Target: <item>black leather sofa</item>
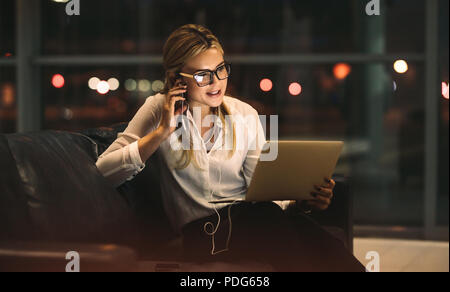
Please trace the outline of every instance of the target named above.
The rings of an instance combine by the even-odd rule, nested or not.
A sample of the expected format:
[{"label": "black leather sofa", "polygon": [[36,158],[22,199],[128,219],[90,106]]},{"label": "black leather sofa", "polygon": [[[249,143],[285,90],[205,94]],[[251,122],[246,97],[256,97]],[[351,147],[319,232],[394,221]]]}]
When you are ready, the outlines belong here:
[{"label": "black leather sofa", "polygon": [[[181,259],[181,240],[172,233],[162,203],[159,182],[159,173],[156,161],[150,158],[144,171],[135,178],[116,189],[111,186],[95,166],[96,159],[115,139],[117,134],[126,128],[126,122],[108,127],[90,129],[79,132],[47,131],[33,133],[0,135],[0,271],[64,271],[68,260],[64,257],[68,251],[79,251],[82,262],[82,271],[126,271],[183,270]],[[351,192],[347,178],[335,176],[337,184],[333,203],[327,211],[314,213],[310,215],[329,231],[344,242],[349,249],[353,249]],[[190,270],[214,270],[214,268],[190,265]],[[214,265],[217,270],[232,269],[226,266]],[[238,271],[245,271],[244,266],[239,266]]]}]

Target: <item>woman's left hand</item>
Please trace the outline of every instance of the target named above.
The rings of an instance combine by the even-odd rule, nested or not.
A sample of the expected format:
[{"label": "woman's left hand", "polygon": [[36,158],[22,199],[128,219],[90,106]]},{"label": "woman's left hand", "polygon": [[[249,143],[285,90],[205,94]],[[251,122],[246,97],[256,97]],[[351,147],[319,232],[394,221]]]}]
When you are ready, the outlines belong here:
[{"label": "woman's left hand", "polygon": [[333,191],[336,184],[335,181],[330,178],[324,178],[325,184],[321,186],[315,185],[315,191],[311,192],[311,194],[315,199],[310,200],[306,201],[307,206],[312,207],[310,208],[323,211],[326,210],[330,206],[333,195],[334,197]]}]

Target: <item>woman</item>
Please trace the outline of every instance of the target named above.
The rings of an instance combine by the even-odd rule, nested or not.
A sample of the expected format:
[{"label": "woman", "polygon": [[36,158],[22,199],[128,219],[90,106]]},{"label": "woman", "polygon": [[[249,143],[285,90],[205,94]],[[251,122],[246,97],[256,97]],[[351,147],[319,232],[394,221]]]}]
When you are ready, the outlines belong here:
[{"label": "woman", "polygon": [[[165,87],[161,93],[147,99],[123,133],[119,133],[117,140],[98,158],[97,167],[116,187],[133,178],[145,167],[145,162],[153,155],[158,155],[161,172],[161,185],[165,210],[175,231],[182,235],[186,261],[228,261],[251,260],[268,263],[280,271],[346,270],[359,271],[365,270],[354,257],[346,251],[343,244],[321,229],[320,226],[298,212],[295,217],[284,211],[289,208],[300,208],[296,202],[238,203],[212,205],[210,201],[223,199],[236,200],[244,198],[245,194],[261,152],[261,145],[264,140],[264,132],[256,110],[246,103],[225,95],[230,68],[224,59],[224,52],[217,38],[207,29],[198,25],[184,25],[171,34],[163,48],[164,66],[166,73]],[[312,208],[325,210],[331,202],[335,182],[327,178],[325,183],[313,195],[317,198],[306,203]],[[256,118],[256,128],[244,123],[237,123],[239,116]],[[182,117],[181,127],[173,121],[175,117]],[[204,119],[211,116],[215,118],[211,123]],[[182,106],[176,107],[177,102],[183,102]]]}]

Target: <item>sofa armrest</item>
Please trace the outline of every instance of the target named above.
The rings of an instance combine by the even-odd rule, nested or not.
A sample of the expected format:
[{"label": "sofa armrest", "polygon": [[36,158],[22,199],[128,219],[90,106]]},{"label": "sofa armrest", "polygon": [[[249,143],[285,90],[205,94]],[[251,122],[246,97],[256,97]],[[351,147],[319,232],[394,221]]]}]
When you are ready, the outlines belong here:
[{"label": "sofa armrest", "polygon": [[0,242],[0,272],[65,272],[67,265],[73,258],[66,259],[67,252],[76,251],[79,255],[81,272],[101,272],[105,271],[110,272],[121,272],[135,271],[138,266],[137,258],[134,250],[127,247],[115,245],[66,243],[32,242]]}]

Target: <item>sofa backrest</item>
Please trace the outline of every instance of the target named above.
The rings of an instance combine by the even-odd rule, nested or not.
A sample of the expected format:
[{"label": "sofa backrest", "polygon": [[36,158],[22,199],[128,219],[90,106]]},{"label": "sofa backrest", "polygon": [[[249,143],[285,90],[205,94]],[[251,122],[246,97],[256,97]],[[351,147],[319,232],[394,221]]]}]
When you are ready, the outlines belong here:
[{"label": "sofa backrest", "polygon": [[[163,206],[160,184],[160,174],[158,160],[154,154],[146,163],[144,170],[131,181],[127,181],[117,189],[127,201],[138,221],[139,232],[142,242],[141,247],[139,251],[142,256],[152,258],[162,255],[158,254],[154,254],[153,251],[158,253],[168,242],[177,236],[172,229]],[[117,134],[124,131],[129,123],[121,123],[106,127],[96,128],[83,130],[80,133],[88,137],[97,144],[98,155],[100,155],[117,139]]]},{"label": "sofa backrest", "polygon": [[0,135],[0,240],[30,240],[60,242],[116,243],[133,246],[138,240],[135,217],[121,194],[111,187],[95,166],[97,145],[81,134],[56,131],[46,131],[36,133]]}]

